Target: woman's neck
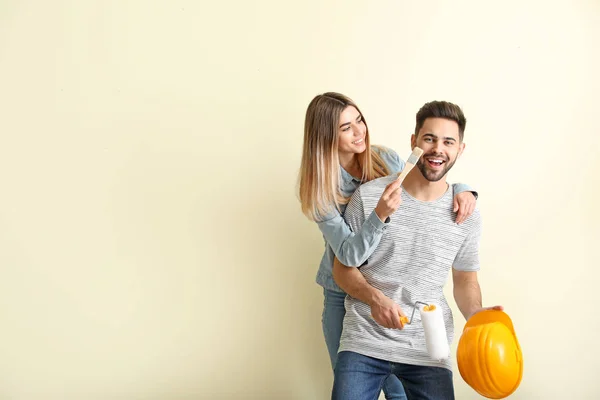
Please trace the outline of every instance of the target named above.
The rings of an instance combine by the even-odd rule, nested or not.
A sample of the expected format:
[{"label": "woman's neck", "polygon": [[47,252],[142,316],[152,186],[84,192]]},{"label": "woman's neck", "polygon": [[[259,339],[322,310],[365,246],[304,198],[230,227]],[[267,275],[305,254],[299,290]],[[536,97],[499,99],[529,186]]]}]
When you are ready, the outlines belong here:
[{"label": "woman's neck", "polygon": [[348,173],[356,178],[360,179],[362,175],[362,170],[358,161],[357,155],[353,153],[340,153],[339,156],[340,164]]}]

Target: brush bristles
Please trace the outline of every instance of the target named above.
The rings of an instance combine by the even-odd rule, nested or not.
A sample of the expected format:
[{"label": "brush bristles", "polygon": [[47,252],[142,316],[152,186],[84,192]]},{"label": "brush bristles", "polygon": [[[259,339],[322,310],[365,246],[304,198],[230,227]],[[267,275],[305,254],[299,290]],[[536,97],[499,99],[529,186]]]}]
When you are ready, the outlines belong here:
[{"label": "brush bristles", "polygon": [[415,165],[423,153],[423,150],[417,147],[415,147],[412,152],[407,161],[407,163],[409,163]]}]

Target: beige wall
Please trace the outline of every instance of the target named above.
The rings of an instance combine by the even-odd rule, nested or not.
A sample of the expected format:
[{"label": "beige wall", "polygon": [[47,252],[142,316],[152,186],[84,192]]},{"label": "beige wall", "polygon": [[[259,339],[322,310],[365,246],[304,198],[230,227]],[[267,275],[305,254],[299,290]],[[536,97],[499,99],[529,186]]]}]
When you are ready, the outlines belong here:
[{"label": "beige wall", "polygon": [[[597,184],[600,170],[598,128],[600,5],[597,1],[461,2],[353,1],[254,2],[142,1],[4,1],[0,7],[0,326],[0,398],[13,400],[178,399],[328,399],[332,379],[321,331],[322,291],[313,281],[324,245],[316,227],[301,215],[294,189],[301,151],[304,110],[313,95],[325,91],[340,91],[356,99],[367,117],[374,142],[388,145],[407,158],[415,111],[427,100],[444,99],[459,103],[467,113],[466,152],[449,177],[477,187],[484,221],[481,280],[486,304],[503,304],[514,321],[524,351],[525,375],[515,399],[596,399],[600,388],[598,377],[597,315],[599,223]],[[455,372],[457,398],[479,398]],[[455,328],[460,331],[465,321],[457,315]]]}]

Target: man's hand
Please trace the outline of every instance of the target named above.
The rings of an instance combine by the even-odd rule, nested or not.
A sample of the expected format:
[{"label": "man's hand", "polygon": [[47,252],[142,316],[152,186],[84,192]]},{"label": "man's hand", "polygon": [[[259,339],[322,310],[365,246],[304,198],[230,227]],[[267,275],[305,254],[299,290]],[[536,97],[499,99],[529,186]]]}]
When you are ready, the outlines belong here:
[{"label": "man's hand", "polygon": [[457,213],[455,223],[459,224],[463,222],[472,214],[474,210],[476,205],[476,201],[475,197],[472,192],[463,192],[454,196],[453,202],[454,204],[453,211]]},{"label": "man's hand", "polygon": [[371,314],[374,320],[380,325],[387,328],[399,329],[403,329],[404,325],[401,321],[401,318],[406,316],[399,305],[385,295],[381,294],[369,304],[371,308]]},{"label": "man's hand", "polygon": [[380,220],[384,223],[389,216],[390,216],[398,209],[402,202],[401,194],[402,190],[400,186],[401,184],[398,180],[394,180],[393,182],[387,185],[379,200],[377,205],[375,211]]},{"label": "man's hand", "polygon": [[480,309],[472,313],[467,320],[473,316],[477,313],[486,310],[495,310],[502,311],[504,310],[503,306],[499,305],[494,306],[488,307],[483,307]]}]

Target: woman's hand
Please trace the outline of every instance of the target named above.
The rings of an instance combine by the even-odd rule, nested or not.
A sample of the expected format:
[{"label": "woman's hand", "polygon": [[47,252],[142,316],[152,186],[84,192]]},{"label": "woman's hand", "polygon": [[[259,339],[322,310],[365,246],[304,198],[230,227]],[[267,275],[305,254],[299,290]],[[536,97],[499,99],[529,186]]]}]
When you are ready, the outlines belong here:
[{"label": "woman's hand", "polygon": [[395,181],[386,186],[386,188],[382,194],[380,199],[375,209],[375,211],[381,221],[385,222],[388,217],[390,216],[398,209],[402,202],[401,194],[402,190],[400,181],[396,180]]},{"label": "woman's hand", "polygon": [[454,206],[453,211],[457,213],[455,223],[459,224],[465,221],[472,214],[474,210],[476,205],[476,201],[475,197],[472,192],[463,192],[454,196]]}]

